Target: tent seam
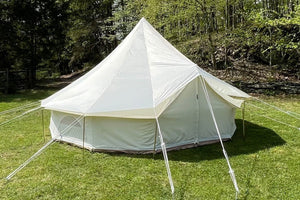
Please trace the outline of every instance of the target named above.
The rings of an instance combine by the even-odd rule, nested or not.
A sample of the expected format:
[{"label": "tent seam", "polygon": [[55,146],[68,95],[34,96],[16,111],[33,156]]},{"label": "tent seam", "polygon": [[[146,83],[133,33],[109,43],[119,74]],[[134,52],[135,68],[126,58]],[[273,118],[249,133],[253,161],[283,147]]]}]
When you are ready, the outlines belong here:
[{"label": "tent seam", "polygon": [[145,47],[147,56],[146,57],[148,65],[148,70],[150,78],[150,82],[152,94],[152,106],[154,110],[154,114],[156,118],[157,117],[156,115],[155,108],[154,93],[153,86],[153,82],[151,74],[150,63],[149,58],[149,54],[146,42],[145,31],[144,20],[142,25],[143,27],[143,33],[144,41],[143,39]]},{"label": "tent seam", "polygon": [[[217,91],[212,87],[211,86],[205,79],[203,76],[204,81],[211,90],[218,96],[227,103],[234,107],[235,108],[240,108],[242,107],[238,106],[231,102],[226,99],[220,95],[219,95]],[[224,93],[220,92],[218,92],[230,99],[231,97],[233,100],[237,100]],[[243,99],[242,101],[244,101]]]},{"label": "tent seam", "polygon": [[[111,85],[111,84],[120,72],[122,69],[122,67],[120,67],[117,72],[111,80],[109,84],[103,91],[101,94],[99,94],[100,99],[101,97]],[[86,115],[87,113],[96,103],[99,98],[98,97],[95,101],[95,102],[92,103],[91,106],[88,107],[84,112]],[[132,33],[131,38],[133,34],[134,35],[138,29],[134,29],[136,30]],[[127,55],[130,51],[129,51],[125,54]]]},{"label": "tent seam", "polygon": [[[152,79],[150,65],[151,67],[149,60],[149,55],[148,48],[146,43],[145,30],[145,22],[143,22],[143,31],[144,43],[146,50],[147,56],[147,60],[150,77],[151,83],[152,93],[153,109],[157,108],[156,107],[154,98],[153,87],[153,81]],[[185,81],[181,84],[180,85],[174,93],[170,95],[165,98],[166,99],[170,98],[172,95],[176,93],[180,90],[185,86],[191,82],[201,74],[196,69],[197,75],[193,77],[190,81]],[[193,63],[193,67],[197,68],[199,66],[188,59],[180,52],[167,41],[162,37],[164,42],[166,45],[171,47],[177,51],[175,52],[177,52],[184,57],[190,62]],[[157,106],[162,103],[163,102],[159,102],[157,105]],[[156,118],[156,110],[154,113]],[[157,32],[154,28],[154,32],[156,33]],[[176,98],[169,104],[170,105]],[[151,26],[150,27],[151,29]]]}]

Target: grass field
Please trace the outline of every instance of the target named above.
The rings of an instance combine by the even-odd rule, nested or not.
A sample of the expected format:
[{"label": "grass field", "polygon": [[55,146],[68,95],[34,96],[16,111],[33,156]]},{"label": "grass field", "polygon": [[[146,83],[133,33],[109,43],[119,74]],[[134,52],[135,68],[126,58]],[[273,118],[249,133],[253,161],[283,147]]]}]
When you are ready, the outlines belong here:
[{"label": "grass field", "polygon": [[[6,176],[21,164],[45,144],[42,129],[41,111],[37,111],[11,123],[0,127],[0,199],[103,199],[108,200],[131,199],[172,199],[162,154],[152,155],[137,155],[98,153],[92,153],[66,144],[54,143],[47,150],[9,181],[4,180]],[[300,199],[300,131],[296,129],[273,121],[260,115],[265,115],[300,128],[300,121],[272,109],[260,110],[252,105],[261,106],[263,104],[253,101],[246,104],[246,138],[243,138],[242,129],[241,111],[237,109],[236,122],[238,127],[232,141],[226,142],[225,145],[241,191],[238,199],[289,199],[293,200]],[[228,168],[219,143],[196,148],[174,151],[168,153],[175,189],[175,199],[223,199],[234,199],[235,191],[228,173]],[[0,95],[0,112],[15,107],[44,98],[55,91],[29,91],[14,95]],[[287,110],[300,113],[300,96],[286,97],[260,97],[264,100]],[[0,123],[21,113],[0,116]],[[45,127],[49,126],[50,112],[44,111],[45,117]],[[50,133],[46,128],[46,141],[50,140]]]}]

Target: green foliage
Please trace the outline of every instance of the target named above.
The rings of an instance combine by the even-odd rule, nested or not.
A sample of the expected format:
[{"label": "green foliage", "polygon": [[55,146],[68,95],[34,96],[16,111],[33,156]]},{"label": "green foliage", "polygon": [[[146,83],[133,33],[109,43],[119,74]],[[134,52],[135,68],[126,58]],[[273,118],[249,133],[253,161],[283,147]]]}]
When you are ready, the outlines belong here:
[{"label": "green foliage", "polygon": [[[83,68],[83,64],[89,62],[96,63],[100,61],[107,55],[111,52],[116,45],[116,41],[113,36],[114,36],[114,31],[110,27],[113,23],[106,20],[112,15],[112,0],[106,0],[96,1],[92,0],[86,1],[74,0],[70,0],[70,4],[68,12],[71,14],[69,20],[70,26],[67,33],[69,40],[68,46],[70,58],[69,65],[69,69],[74,70]],[[71,71],[67,71],[64,73],[68,73]]]},{"label": "green foliage", "polygon": [[1,12],[0,19],[1,19],[0,38],[0,60],[4,60],[0,64],[0,69],[19,69],[28,70],[30,74],[28,78],[30,87],[32,86],[35,79],[35,74],[37,69],[46,68],[50,70],[57,64],[59,64],[61,58],[60,53],[63,49],[65,44],[65,33],[64,28],[66,21],[66,12],[65,14],[66,3],[60,3],[55,0],[46,1],[30,0],[24,1],[0,1]]},{"label": "green foliage", "polygon": [[[172,199],[162,154],[153,155],[134,155],[111,153],[92,153],[73,146],[61,143],[55,143],[8,182],[4,178],[17,167],[44,145],[42,127],[41,112],[36,112],[20,120],[0,128],[0,177],[0,193],[1,199],[116,199],[120,200],[135,199]],[[241,111],[237,109],[237,130],[232,140],[224,143],[227,151],[239,185],[240,190],[239,199],[300,199],[299,185],[300,177],[299,171],[300,145],[299,131],[263,117],[262,114],[270,117],[296,126],[300,125],[298,121],[272,109],[260,110],[250,105],[262,106],[262,104],[252,101],[246,104],[246,139],[242,135]],[[175,199],[193,200],[198,199],[234,199],[235,193],[228,171],[227,164],[223,156],[220,144],[213,144],[200,147],[177,151],[168,152],[171,170],[175,186]],[[20,94],[10,95],[0,95],[0,112],[5,110],[49,96],[53,91],[40,91],[32,90]],[[294,97],[261,97],[266,101],[281,107],[285,110],[290,110],[300,113],[300,100],[298,95]],[[45,128],[49,125],[50,112],[44,111],[45,117]],[[46,139],[50,140],[50,132],[46,128]]]},{"label": "green foliage", "polygon": [[[99,62],[109,54],[117,45],[132,29],[143,16],[168,40],[199,65],[211,66],[215,68],[223,68],[231,64],[227,56],[238,56],[230,54],[241,49],[247,52],[245,57],[251,61],[272,65],[279,65],[283,68],[290,68],[295,69],[299,68],[300,12],[299,1],[295,0],[267,1],[233,0],[143,0],[51,0],[47,1],[37,0],[1,0],[0,5],[0,71],[8,69],[27,70],[29,82],[28,86],[32,88],[36,74],[36,70],[42,70],[64,74],[70,73],[86,66],[90,67]],[[192,45],[191,49],[184,44]]]},{"label": "green foliage", "polygon": [[[272,65],[279,64],[293,68],[299,63],[299,30],[299,6],[297,1],[275,1],[269,2],[265,1],[230,1],[220,0],[216,1],[202,0],[190,1],[192,0],[174,0],[170,1],[152,0],[141,1],[133,0],[125,0],[115,4],[112,20],[123,28],[118,28],[119,39],[123,39],[142,16],[144,17],[167,39],[176,46],[177,45],[191,58],[199,64],[210,64],[214,65],[215,56],[219,53],[217,48],[224,48],[227,50],[234,47],[231,52],[244,47],[248,52],[247,57],[258,62]],[[194,42],[198,42],[198,47],[194,50],[181,44],[189,44]]]},{"label": "green foliage", "polygon": [[[292,68],[293,68],[299,64],[300,30],[299,16],[300,10],[300,6],[297,6],[294,11],[287,13],[280,14],[275,11],[269,12],[264,11],[258,12],[252,11],[249,17],[252,23],[250,23],[246,26],[250,31],[245,32],[245,37],[250,39],[243,40],[248,42],[248,45],[255,49],[258,58],[267,63],[271,65],[278,64],[283,64]],[[245,30],[245,27],[241,28]]]}]

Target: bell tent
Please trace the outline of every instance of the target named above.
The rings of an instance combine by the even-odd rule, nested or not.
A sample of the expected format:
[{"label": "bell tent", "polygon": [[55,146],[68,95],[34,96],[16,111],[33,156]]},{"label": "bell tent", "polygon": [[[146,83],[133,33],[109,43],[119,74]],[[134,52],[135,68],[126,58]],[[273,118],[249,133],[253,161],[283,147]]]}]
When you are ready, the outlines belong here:
[{"label": "bell tent", "polygon": [[220,141],[228,166],[230,175],[237,194],[239,189],[224,146],[222,141],[232,137],[236,128],[235,121],[235,112],[249,95],[204,71],[182,54],[158,33],[143,17],[131,32],[113,52],[86,74],[66,87],[41,102],[41,107],[51,110],[50,128],[52,139],[30,158],[5,178],[10,179],[36,157],[54,141],[63,141],[94,151],[118,151],[134,153],[146,153],[162,151],[172,192],[174,195],[174,188],[166,150],[186,148]]},{"label": "bell tent", "polygon": [[[164,144],[167,149],[178,149],[218,141],[218,134],[208,105],[211,104],[222,139],[228,139],[232,137],[236,128],[235,123],[235,111],[243,102],[242,98],[248,98],[249,95],[204,71],[182,54],[158,33],[143,17],[131,32],[111,54],[89,72],[68,86],[42,101],[41,106],[51,111],[50,129],[53,138],[80,146],[93,151],[146,152],[161,151],[161,140],[159,140],[158,125],[161,130]],[[207,92],[210,102],[204,97]]]}]

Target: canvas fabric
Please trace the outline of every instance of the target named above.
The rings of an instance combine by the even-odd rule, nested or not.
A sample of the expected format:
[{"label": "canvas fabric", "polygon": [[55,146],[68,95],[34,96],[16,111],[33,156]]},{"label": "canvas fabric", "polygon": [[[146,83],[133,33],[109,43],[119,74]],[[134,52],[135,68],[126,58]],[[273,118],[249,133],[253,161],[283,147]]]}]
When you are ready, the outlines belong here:
[{"label": "canvas fabric", "polygon": [[[57,137],[62,141],[78,145],[83,147],[83,135],[85,135],[84,142],[84,147],[92,150],[131,151],[141,152],[146,151],[161,150],[160,143],[157,132],[157,127],[154,119],[141,119],[94,116],[85,116],[85,134],[83,134],[83,119],[78,120],[60,139],[59,136],[61,131],[79,117],[77,115],[55,111],[52,111],[50,126],[52,137]],[[203,89],[200,84],[198,79],[193,79],[178,96],[158,118],[165,144],[168,149],[184,145],[202,143],[206,141],[212,141],[218,139],[212,119],[205,98]],[[215,91],[208,87],[208,90],[214,110],[220,131],[223,139],[232,137],[236,127],[234,122],[235,108],[215,93]]]},{"label": "canvas fabric", "polygon": [[234,97],[244,98],[248,98],[249,95],[230,85],[207,73],[182,54],[166,40],[143,18],[139,22],[131,32],[117,48],[106,58],[89,72],[65,88],[42,101],[41,105],[46,109],[86,116],[99,116],[129,118],[134,118],[153,119],[159,116],[176,98],[184,88],[188,84],[196,78],[202,76],[210,87],[220,96],[229,103],[236,107],[240,107],[243,101]]}]

